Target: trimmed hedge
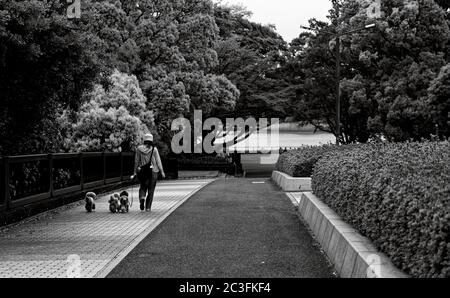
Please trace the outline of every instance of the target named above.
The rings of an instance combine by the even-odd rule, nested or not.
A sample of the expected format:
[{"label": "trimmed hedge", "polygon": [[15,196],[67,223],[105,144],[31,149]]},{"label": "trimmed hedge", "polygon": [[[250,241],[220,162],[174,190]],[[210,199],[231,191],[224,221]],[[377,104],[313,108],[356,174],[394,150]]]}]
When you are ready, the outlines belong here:
[{"label": "trimmed hedge", "polygon": [[276,166],[276,170],[287,174],[293,177],[311,177],[314,167],[318,160],[325,154],[331,151],[338,151],[349,150],[357,145],[347,145],[343,146],[329,145],[324,145],[322,146],[305,146],[299,149],[294,150],[285,152],[281,154],[277,162]]},{"label": "trimmed hedge", "polygon": [[316,164],[312,177],[313,192],[349,223],[374,242],[379,249],[391,258],[395,265],[414,277],[450,277],[450,142],[440,142],[408,143],[389,143],[361,145],[347,152],[332,151],[325,154]]}]

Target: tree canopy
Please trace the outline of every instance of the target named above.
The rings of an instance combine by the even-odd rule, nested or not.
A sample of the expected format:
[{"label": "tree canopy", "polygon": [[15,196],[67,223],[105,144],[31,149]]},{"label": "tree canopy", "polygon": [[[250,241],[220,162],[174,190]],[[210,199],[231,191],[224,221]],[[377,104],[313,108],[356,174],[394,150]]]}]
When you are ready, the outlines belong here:
[{"label": "tree canopy", "polygon": [[239,91],[225,76],[215,75],[212,71],[219,63],[214,46],[218,38],[218,29],[214,19],[214,12],[212,2],[204,0],[178,0],[174,1],[110,1],[109,5],[102,1],[90,1],[88,7],[88,12],[81,20],[86,29],[98,36],[100,48],[106,48],[105,54],[106,64],[137,76],[144,94],[148,99],[147,108],[154,112],[157,131],[165,141],[169,142],[171,135],[170,128],[172,120],[182,116],[188,116],[196,109],[202,109],[206,114],[218,107],[222,110],[232,110],[239,95]]},{"label": "tree canopy", "polygon": [[68,151],[129,151],[138,145],[141,141],[144,134],[149,132],[154,128],[153,113],[146,109],[146,99],[141,90],[137,78],[120,72],[116,70],[109,78],[111,85],[106,89],[100,84],[96,85],[91,93],[86,94],[86,100],[75,115],[70,115],[72,111],[66,110],[62,113],[58,120],[64,131],[65,138],[64,143],[64,148]]},{"label": "tree canopy", "polygon": [[296,101],[298,109],[297,114],[298,118],[314,123],[317,127],[335,133],[335,100],[336,96],[335,53],[336,40],[330,32],[345,32],[364,27],[367,23],[375,23],[376,27],[371,30],[363,30],[341,37],[342,77],[340,84],[342,96],[342,133],[340,137],[342,142],[365,142],[371,138],[381,137],[396,141],[426,138],[435,133],[437,124],[442,135],[449,136],[444,120],[431,111],[436,109],[441,111],[436,96],[429,100],[431,86],[433,92],[439,92],[439,76],[441,82],[445,76],[445,67],[448,62],[448,46],[450,37],[449,24],[445,11],[432,0],[405,1],[387,0],[382,2],[382,16],[377,19],[371,19],[367,12],[370,2],[366,1],[347,0],[334,2],[335,6],[330,15],[330,23],[324,23],[311,20],[310,24],[315,32],[302,34],[292,44],[296,51],[297,62],[300,66],[299,74],[302,78]]},{"label": "tree canopy", "polygon": [[[289,44],[276,32],[275,26],[258,24],[250,20],[251,12],[241,5],[226,5],[206,0],[141,1],[137,0],[84,0],[80,19],[67,19],[65,0],[0,0],[0,154],[8,154],[84,150],[131,150],[144,131],[151,131],[166,149],[174,133],[171,129],[172,120],[183,116],[193,121],[194,110],[202,110],[204,118],[290,117],[336,134],[335,107],[337,84],[341,93],[341,142],[348,143],[384,139],[395,141],[450,136],[449,113],[450,14],[448,1],[420,0],[386,0],[381,2],[380,15],[375,16],[368,11],[374,1],[366,0],[331,0],[333,7],[326,22],[310,19],[311,31],[302,33]],[[362,27],[375,22],[375,28],[342,35],[340,42],[342,79],[336,82],[336,33],[345,33]]]},{"label": "tree canopy", "polygon": [[236,104],[236,109],[231,111],[233,116],[274,117],[283,117],[288,114],[283,103],[283,94],[290,85],[285,83],[283,77],[278,74],[279,66],[286,63],[287,44],[272,26],[259,24],[249,21],[248,17],[251,13],[241,6],[227,6],[215,4],[215,19],[219,29],[219,39],[215,47],[218,54],[219,64],[214,68],[215,73],[224,75],[232,81],[240,91],[240,96]]},{"label": "tree canopy", "polygon": [[34,1],[30,0],[20,1],[0,0],[0,140],[0,152],[6,152],[10,154],[25,152],[44,152],[58,150],[60,137],[58,130],[54,125],[56,112],[65,107],[77,109],[81,103],[83,93],[91,89],[98,77],[99,71],[99,65],[96,58],[96,51],[90,47],[90,43],[86,41],[87,35],[74,28],[73,24],[64,15],[57,13],[65,7],[56,2],[52,7],[50,1]]}]

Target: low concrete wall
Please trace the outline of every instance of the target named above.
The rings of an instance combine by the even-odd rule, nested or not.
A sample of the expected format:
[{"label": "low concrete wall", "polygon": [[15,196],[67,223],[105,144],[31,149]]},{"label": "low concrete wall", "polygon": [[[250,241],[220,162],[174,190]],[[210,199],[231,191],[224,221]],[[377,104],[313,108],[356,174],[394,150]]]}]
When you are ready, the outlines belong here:
[{"label": "low concrete wall", "polygon": [[393,278],[405,278],[409,276],[395,267],[387,256],[377,250],[369,239],[359,234],[356,230],[346,223],[330,208],[314,195],[310,192],[292,194],[291,192],[290,197],[296,197],[293,201],[298,201],[298,210],[301,216],[309,226],[320,245],[334,265],[336,270],[341,277],[346,278],[363,278],[370,277]]},{"label": "low concrete wall", "polygon": [[283,191],[290,192],[306,191],[310,191],[312,190],[311,185],[311,178],[303,178],[293,177],[289,175],[282,172],[277,171],[273,171],[272,174],[272,179],[277,185],[283,189]]}]

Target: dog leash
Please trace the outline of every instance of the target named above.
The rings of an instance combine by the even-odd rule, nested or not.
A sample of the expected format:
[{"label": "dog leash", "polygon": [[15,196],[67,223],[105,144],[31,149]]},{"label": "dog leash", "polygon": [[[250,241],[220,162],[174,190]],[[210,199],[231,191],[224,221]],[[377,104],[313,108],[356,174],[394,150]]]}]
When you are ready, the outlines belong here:
[{"label": "dog leash", "polygon": [[[131,208],[133,204],[134,198],[133,191],[134,193],[135,186],[136,185],[132,184],[131,189],[131,199],[130,208]],[[115,188],[121,184],[123,184],[123,181],[121,181],[111,185],[112,188]],[[133,178],[132,182],[134,180]]]},{"label": "dog leash", "polygon": [[134,196],[133,192],[134,194],[134,183],[132,186],[131,193],[131,197],[130,208],[133,206]]}]

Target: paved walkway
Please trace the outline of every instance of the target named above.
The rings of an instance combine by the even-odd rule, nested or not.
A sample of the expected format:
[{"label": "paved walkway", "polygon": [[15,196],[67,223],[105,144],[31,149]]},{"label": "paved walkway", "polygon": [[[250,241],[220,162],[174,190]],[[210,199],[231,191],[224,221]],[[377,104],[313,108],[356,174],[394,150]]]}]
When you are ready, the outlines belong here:
[{"label": "paved walkway", "polygon": [[0,277],[103,277],[138,243],[160,223],[197,190],[213,180],[191,180],[187,181],[162,182],[157,185],[152,213],[140,212],[137,195],[138,187],[133,188],[134,204],[129,214],[113,214],[108,211],[108,197],[101,197],[96,202],[96,213],[85,213],[84,205],[57,213],[40,220],[29,220],[0,232]]},{"label": "paved walkway", "polygon": [[167,220],[144,239],[112,270],[108,277],[228,277],[232,278],[289,277],[333,277],[332,271],[324,256],[319,250],[305,227],[300,223],[290,199],[267,179],[255,178],[253,179],[218,179],[198,192],[172,214]]}]

